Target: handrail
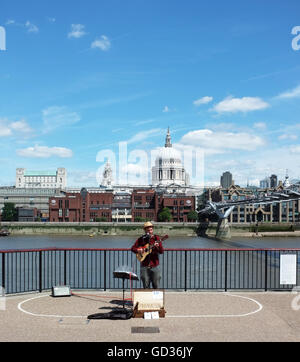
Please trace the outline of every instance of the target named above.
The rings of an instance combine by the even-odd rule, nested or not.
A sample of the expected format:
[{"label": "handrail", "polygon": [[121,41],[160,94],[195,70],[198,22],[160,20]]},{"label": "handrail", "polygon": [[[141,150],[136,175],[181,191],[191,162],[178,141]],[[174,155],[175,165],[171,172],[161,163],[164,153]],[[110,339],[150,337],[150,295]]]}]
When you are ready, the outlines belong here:
[{"label": "handrail", "polygon": [[[49,248],[27,249],[6,249],[0,250],[0,254],[4,253],[23,252],[29,252],[52,251],[130,251],[132,248],[60,248],[52,247],[54,248]],[[300,248],[164,248],[165,251],[300,251]]]},{"label": "handrail", "polygon": [[[61,248],[53,247],[49,248],[0,250],[0,280],[2,280],[2,286],[8,294],[15,293],[46,290],[56,285],[67,284],[76,289],[117,289],[121,287],[120,281],[113,278],[113,272],[118,265],[129,265],[138,273],[140,269],[140,264],[130,248]],[[242,249],[236,248],[166,248],[165,253],[161,255],[162,275],[162,288],[167,289],[220,289],[224,290],[239,289],[287,290],[293,287],[280,284],[280,271],[281,255],[287,253],[297,254],[297,263],[296,272],[299,281],[300,272],[300,248],[246,248]],[[137,281],[136,288],[142,287],[141,281]]]}]

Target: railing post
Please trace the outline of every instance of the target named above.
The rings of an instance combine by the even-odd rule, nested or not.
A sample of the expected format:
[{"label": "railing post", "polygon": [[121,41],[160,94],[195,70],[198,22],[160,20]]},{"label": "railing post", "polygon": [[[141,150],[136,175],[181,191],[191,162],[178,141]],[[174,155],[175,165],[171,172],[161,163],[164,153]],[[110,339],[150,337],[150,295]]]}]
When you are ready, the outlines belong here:
[{"label": "railing post", "polygon": [[267,264],[268,260],[267,254],[268,252],[269,251],[265,250],[265,291],[267,291],[268,275],[267,276],[268,270]]},{"label": "railing post", "polygon": [[187,250],[185,250],[185,291],[187,291]]},{"label": "railing post", "polygon": [[42,292],[42,280],[43,276],[42,273],[42,251],[39,251],[39,292]]},{"label": "railing post", "polygon": [[67,251],[65,249],[64,251],[64,285],[68,284],[67,283],[67,254],[66,256]]},{"label": "railing post", "polygon": [[225,292],[227,292],[227,265],[228,259],[227,254],[227,250],[225,250]]},{"label": "railing post", "polygon": [[106,291],[106,260],[107,254],[106,250],[104,250],[104,291]]},{"label": "railing post", "polygon": [[4,291],[5,289],[5,275],[6,271],[5,268],[6,270],[5,265],[5,253],[2,253],[2,287]]}]

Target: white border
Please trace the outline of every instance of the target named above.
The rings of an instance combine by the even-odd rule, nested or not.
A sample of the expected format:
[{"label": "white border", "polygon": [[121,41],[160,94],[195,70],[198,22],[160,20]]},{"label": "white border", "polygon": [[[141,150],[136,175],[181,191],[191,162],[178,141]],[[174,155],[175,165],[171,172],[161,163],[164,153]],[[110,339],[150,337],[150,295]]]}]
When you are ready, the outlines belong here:
[{"label": "white border", "polygon": [[243,314],[235,314],[221,315],[223,314],[217,315],[168,315],[165,317],[174,318],[216,318],[223,317],[221,318],[228,317],[243,317],[251,315],[257,313],[263,309],[263,306],[256,300],[252,298],[243,296],[230,294],[225,294],[228,296],[241,298],[249,300],[257,304],[259,308],[251,312]]},{"label": "white border", "polygon": [[[260,312],[263,308],[263,306],[256,300],[252,298],[238,295],[230,294],[223,294],[223,295],[240,298],[248,300],[257,304],[258,308],[255,310],[251,312],[243,314],[229,314],[221,315],[223,314],[217,315],[166,315],[167,318],[220,318],[241,317],[245,317]],[[75,315],[76,316],[70,315],[56,315],[38,314],[27,311],[26,310],[22,308],[22,305],[29,301],[49,296],[48,294],[31,298],[27,299],[23,301],[18,304],[18,309],[22,312],[29,315],[39,317],[65,318],[87,318],[87,316]]]},{"label": "white border", "polygon": [[47,317],[64,318],[87,318],[87,316],[81,316],[59,315],[54,315],[38,314],[27,311],[22,308],[22,304],[32,300],[41,298],[49,296],[48,294],[46,295],[44,295],[31,298],[27,299],[23,301],[18,304],[18,308],[20,311],[33,316],[42,317]]}]

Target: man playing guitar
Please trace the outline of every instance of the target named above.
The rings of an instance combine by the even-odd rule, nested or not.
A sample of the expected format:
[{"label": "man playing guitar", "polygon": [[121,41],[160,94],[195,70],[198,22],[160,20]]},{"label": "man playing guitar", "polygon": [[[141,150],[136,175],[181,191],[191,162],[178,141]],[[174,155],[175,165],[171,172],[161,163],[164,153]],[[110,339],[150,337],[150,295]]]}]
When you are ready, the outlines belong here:
[{"label": "man playing guitar", "polygon": [[[141,278],[143,285],[144,289],[150,288],[150,283],[152,283],[153,290],[159,288],[159,283],[161,278],[161,274],[159,262],[159,254],[163,254],[164,250],[162,244],[162,242],[159,236],[153,234],[153,224],[150,222],[146,222],[144,225],[145,234],[137,239],[134,245],[132,246],[131,251],[137,254],[137,258],[141,261]],[[163,237],[167,239],[167,236]]]}]

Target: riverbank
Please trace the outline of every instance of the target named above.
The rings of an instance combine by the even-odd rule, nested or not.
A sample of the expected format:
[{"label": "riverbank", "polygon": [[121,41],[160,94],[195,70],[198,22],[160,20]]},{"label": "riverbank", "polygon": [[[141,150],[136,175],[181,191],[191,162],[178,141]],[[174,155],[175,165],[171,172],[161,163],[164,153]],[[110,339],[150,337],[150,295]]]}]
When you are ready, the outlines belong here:
[{"label": "riverbank", "polygon": [[[94,236],[98,235],[123,236],[135,236],[143,232],[143,223],[99,223],[95,222],[77,223],[63,223],[37,222],[33,223],[25,222],[2,222],[1,226],[9,231],[13,235],[41,235],[45,234],[72,235],[85,235]],[[155,233],[159,235],[163,235],[167,234],[171,236],[197,236],[198,223],[155,223]]]},{"label": "riverbank", "polygon": [[[48,234],[67,235],[78,235],[99,236],[105,235],[116,236],[135,236],[141,233],[143,229],[143,223],[98,223],[94,222],[78,223],[62,223],[40,222],[31,223],[29,222],[2,222],[1,227],[7,229],[11,235],[44,235]],[[248,224],[234,224],[230,225],[231,237],[252,237],[256,238],[267,237],[288,237],[286,236],[296,237],[300,237],[300,226],[295,224],[281,223],[282,224],[262,224],[258,225]],[[189,236],[194,237],[199,234],[199,223],[155,223],[155,233],[159,235],[180,236]],[[217,223],[210,223],[206,231],[206,235],[213,238],[216,234]]]}]

